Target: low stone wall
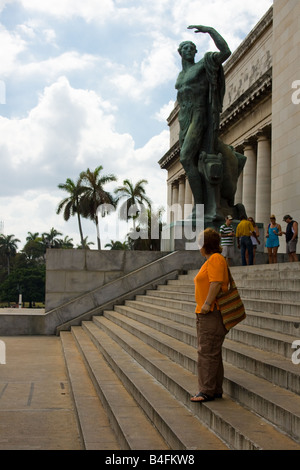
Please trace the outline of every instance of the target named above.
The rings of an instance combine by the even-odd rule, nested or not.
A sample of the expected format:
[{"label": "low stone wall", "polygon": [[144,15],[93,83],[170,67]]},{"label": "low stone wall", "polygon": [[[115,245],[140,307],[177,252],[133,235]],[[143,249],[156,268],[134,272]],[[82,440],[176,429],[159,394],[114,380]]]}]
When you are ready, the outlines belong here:
[{"label": "low stone wall", "polygon": [[107,250],[84,250],[72,249],[68,250],[54,249],[47,250],[46,259],[47,269],[46,278],[45,313],[80,295],[102,286],[115,279],[156,260],[166,255],[166,252]]}]

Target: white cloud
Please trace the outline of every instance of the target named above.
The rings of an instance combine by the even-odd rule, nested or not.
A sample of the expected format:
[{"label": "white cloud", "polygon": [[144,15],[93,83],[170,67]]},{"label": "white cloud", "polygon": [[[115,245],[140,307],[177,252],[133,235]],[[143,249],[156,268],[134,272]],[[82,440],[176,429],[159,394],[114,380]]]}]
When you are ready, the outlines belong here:
[{"label": "white cloud", "polygon": [[[57,184],[65,182],[68,177],[76,180],[80,173],[88,167],[92,169],[101,164],[103,168],[103,174],[115,174],[119,181],[106,189],[111,191],[127,177],[134,182],[145,177],[149,180],[149,187],[146,188],[150,198],[158,205],[165,205],[165,173],[161,171],[157,162],[167,150],[169,137],[167,130],[154,137],[141,149],[135,149],[132,137],[127,134],[119,134],[115,129],[114,107],[92,91],[73,89],[65,77],[61,77],[57,82],[46,88],[40,98],[38,105],[23,119],[0,118],[0,132],[6,136],[5,145],[0,143],[0,157],[3,162],[1,176],[1,200],[0,219],[5,221],[5,232],[13,233],[24,241],[28,231],[48,231],[53,226],[78,241],[77,226],[72,234],[61,217],[55,214],[59,201],[66,195],[57,188]],[[90,222],[88,232],[94,234],[94,225]]]},{"label": "white cloud", "polygon": [[4,28],[4,27],[0,25],[0,42],[2,46],[0,49],[0,75],[3,79],[15,70],[18,55],[26,49],[26,42],[16,33],[11,33]]},{"label": "white cloud", "polygon": [[174,78],[178,72],[179,61],[175,60],[177,52],[176,45],[172,40],[158,33],[154,39],[150,47],[140,65],[136,64],[134,68],[131,72],[127,71],[123,74],[121,70],[112,78],[112,82],[116,87],[118,93],[127,95],[134,99],[142,100],[147,104],[151,98],[151,92]]},{"label": "white cloud", "polygon": [[167,119],[174,108],[174,104],[175,104],[174,100],[170,100],[169,103],[165,104],[156,114],[155,112],[155,117],[158,121],[166,123]]},{"label": "white cloud", "polygon": [[84,2],[81,0],[51,0],[51,2],[36,0],[19,0],[25,9],[42,14],[50,15],[56,17],[66,19],[78,16],[84,18],[88,23],[97,17],[98,21],[104,22],[111,15],[114,10],[114,5],[113,0],[85,0]]},{"label": "white cloud", "polygon": [[38,76],[44,77],[45,80],[50,81],[55,80],[60,75],[69,73],[75,71],[86,71],[91,70],[95,65],[97,61],[97,58],[89,54],[80,54],[76,51],[69,51],[55,57],[47,58],[46,60],[38,61],[32,61],[23,65],[18,65],[16,72],[17,75],[25,78],[34,76],[35,78]]},{"label": "white cloud", "polygon": [[[32,176],[27,180],[30,185],[32,181],[33,175],[38,176],[38,183],[42,185],[54,183],[52,177],[61,173],[67,176],[68,168],[72,172],[89,162],[93,163],[103,158],[107,151],[111,154],[125,147],[133,147],[132,140],[128,135],[120,136],[114,130],[114,117],[112,113],[115,109],[93,91],[73,89],[65,77],[61,77],[58,81],[46,88],[40,98],[38,105],[32,109],[26,118],[20,119],[0,118],[0,131],[6,135],[5,142],[0,142],[0,157],[5,160],[6,171],[10,174],[14,171],[18,172],[22,169],[23,175]],[[25,178],[23,187],[27,187]]]}]

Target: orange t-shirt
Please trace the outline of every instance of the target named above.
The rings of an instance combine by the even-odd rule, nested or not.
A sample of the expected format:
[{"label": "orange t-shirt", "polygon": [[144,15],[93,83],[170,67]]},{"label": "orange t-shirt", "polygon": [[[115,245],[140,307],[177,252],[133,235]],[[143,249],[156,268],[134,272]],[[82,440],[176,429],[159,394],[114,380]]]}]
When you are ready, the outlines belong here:
[{"label": "orange t-shirt", "polygon": [[[195,287],[195,299],[197,304],[196,309],[196,313],[200,313],[202,306],[206,300],[211,282],[223,282],[221,287],[224,292],[228,290],[228,285],[229,281],[227,264],[226,260],[222,255],[218,253],[214,253],[202,266],[200,270],[194,279]],[[214,301],[211,306],[210,310],[214,310]]]}]

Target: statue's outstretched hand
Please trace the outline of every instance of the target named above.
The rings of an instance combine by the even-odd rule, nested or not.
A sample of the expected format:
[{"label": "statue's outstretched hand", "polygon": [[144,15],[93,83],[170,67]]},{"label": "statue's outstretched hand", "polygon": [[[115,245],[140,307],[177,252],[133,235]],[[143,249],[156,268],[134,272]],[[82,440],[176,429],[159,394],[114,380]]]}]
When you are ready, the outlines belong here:
[{"label": "statue's outstretched hand", "polygon": [[191,25],[186,29],[194,29],[196,30],[195,33],[209,33],[211,30],[211,28],[206,26],[200,25]]}]

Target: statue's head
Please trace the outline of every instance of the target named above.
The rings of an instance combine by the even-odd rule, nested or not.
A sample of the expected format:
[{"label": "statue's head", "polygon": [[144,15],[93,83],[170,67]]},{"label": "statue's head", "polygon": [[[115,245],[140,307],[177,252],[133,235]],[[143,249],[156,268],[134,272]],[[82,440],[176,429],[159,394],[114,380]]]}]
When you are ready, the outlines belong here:
[{"label": "statue's head", "polygon": [[178,51],[181,56],[182,56],[182,51],[184,47],[188,46],[192,47],[194,54],[198,53],[197,52],[196,45],[191,41],[184,41],[182,42],[181,42],[178,48]]}]

